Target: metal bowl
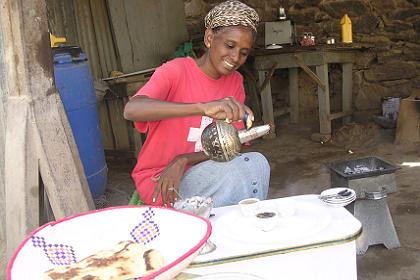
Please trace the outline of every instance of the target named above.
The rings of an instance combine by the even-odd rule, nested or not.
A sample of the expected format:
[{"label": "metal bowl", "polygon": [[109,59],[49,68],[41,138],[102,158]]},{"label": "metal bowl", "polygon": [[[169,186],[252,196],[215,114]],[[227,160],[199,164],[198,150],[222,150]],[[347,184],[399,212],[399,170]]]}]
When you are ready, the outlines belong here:
[{"label": "metal bowl", "polygon": [[174,204],[174,208],[181,211],[191,213],[205,218],[209,218],[211,210],[212,210],[213,206],[213,200],[210,198],[203,197],[199,196],[193,196],[193,197],[176,201]]}]

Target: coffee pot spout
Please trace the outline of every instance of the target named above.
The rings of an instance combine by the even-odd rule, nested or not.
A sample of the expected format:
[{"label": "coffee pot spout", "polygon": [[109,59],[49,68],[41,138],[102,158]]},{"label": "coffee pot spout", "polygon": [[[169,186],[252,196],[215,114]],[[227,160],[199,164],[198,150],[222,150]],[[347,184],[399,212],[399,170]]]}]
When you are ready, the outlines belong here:
[{"label": "coffee pot spout", "polygon": [[271,128],[272,127],[268,124],[264,125],[262,125],[251,128],[247,130],[242,130],[238,131],[238,135],[240,143],[245,143],[263,136],[269,133]]}]

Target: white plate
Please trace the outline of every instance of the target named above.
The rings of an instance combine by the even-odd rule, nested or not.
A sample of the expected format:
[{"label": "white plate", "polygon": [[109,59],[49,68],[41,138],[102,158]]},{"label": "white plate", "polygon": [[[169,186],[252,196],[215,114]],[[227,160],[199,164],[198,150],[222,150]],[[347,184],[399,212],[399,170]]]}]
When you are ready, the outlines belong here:
[{"label": "white plate", "polygon": [[279,49],[284,48],[280,45],[272,44],[271,45],[267,45],[266,48],[267,49],[273,50],[274,49]]},{"label": "white plate", "polygon": [[320,199],[327,202],[336,203],[344,203],[350,201],[351,201],[357,197],[355,196],[351,196],[345,199],[341,199],[329,198],[326,199],[321,196],[320,195]]},{"label": "white plate", "polygon": [[341,204],[335,204],[324,202],[326,205],[334,207],[344,207],[350,204],[352,202]]},{"label": "white plate", "polygon": [[327,204],[338,205],[346,205],[354,201],[356,199],[353,199],[348,201],[342,202],[334,202],[322,200],[323,202]]},{"label": "white plate", "polygon": [[[331,188],[323,191],[320,195],[320,200],[324,202],[326,204],[331,206],[342,207],[347,205],[353,202],[356,198],[356,194],[354,190],[349,188],[338,187],[336,188]],[[339,197],[321,198],[324,196],[337,194],[343,190],[347,190],[351,192],[351,195],[344,197]]]},{"label": "white plate", "polygon": [[279,223],[274,230],[266,232],[262,231],[255,226],[253,218],[245,217],[242,215],[240,211],[231,211],[221,216],[218,221],[218,226],[214,228],[214,231],[221,231],[217,233],[239,241],[261,243],[275,243],[275,244],[303,238],[314,234],[324,229],[330,223],[331,217],[330,213],[322,205],[303,202],[298,202],[296,205],[296,211],[293,216],[287,217],[279,217]]},{"label": "white plate", "polygon": [[214,273],[194,278],[194,280],[262,280],[265,279],[260,277],[252,274],[244,273],[229,272],[223,273],[224,272],[220,273]]},{"label": "white plate", "polygon": [[321,199],[321,201],[322,201],[326,204],[330,206],[341,207],[342,207],[346,206],[356,200],[356,197],[354,197],[350,200],[345,202],[334,202],[326,201]]}]

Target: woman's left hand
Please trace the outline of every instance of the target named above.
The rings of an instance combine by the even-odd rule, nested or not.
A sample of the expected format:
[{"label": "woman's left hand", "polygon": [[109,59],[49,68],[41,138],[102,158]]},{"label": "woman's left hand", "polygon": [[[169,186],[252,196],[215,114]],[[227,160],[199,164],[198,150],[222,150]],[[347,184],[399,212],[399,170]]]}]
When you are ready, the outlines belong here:
[{"label": "woman's left hand", "polygon": [[178,196],[181,179],[184,173],[185,168],[186,164],[186,161],[179,158],[175,158],[161,173],[158,177],[152,177],[152,180],[156,182],[156,185],[154,191],[154,201],[158,196],[160,192],[162,199],[164,206],[170,206],[174,203]]}]

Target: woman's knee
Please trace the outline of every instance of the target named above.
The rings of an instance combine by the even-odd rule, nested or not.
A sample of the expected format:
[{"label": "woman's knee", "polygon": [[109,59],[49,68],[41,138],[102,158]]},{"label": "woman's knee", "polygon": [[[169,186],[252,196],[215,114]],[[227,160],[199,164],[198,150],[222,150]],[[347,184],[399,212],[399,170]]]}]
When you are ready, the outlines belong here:
[{"label": "woman's knee", "polygon": [[268,161],[265,156],[257,152],[249,152],[238,156],[230,162],[217,162],[209,161],[201,163],[191,168],[184,176],[181,183],[181,193],[186,194],[191,192],[213,194],[221,192],[230,196],[237,196],[239,200],[250,196],[265,199],[268,191],[270,172],[270,167]]},{"label": "woman's knee", "polygon": [[265,199],[267,195],[269,186],[270,172],[270,166],[268,161],[266,157],[260,153],[256,152],[249,152],[241,155],[245,162],[247,162],[246,167],[242,172],[242,177],[246,185],[251,186],[250,190],[252,191],[252,195],[261,199]]},{"label": "woman's knee", "polygon": [[249,153],[245,153],[242,155],[246,157],[252,162],[253,166],[257,169],[260,169],[260,171],[269,175],[270,173],[270,166],[268,161],[266,157],[262,154],[258,152],[247,152]]}]

